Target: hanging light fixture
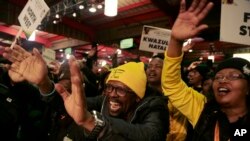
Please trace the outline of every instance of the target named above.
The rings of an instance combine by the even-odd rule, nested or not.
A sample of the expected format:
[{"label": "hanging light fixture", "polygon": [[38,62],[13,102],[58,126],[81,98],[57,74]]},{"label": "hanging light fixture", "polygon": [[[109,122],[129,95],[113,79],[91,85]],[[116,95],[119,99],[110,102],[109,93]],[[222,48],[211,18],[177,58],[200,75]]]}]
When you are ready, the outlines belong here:
[{"label": "hanging light fixture", "polygon": [[118,0],[105,0],[105,4],[104,15],[112,17],[112,16],[116,16],[117,14],[118,4]]}]

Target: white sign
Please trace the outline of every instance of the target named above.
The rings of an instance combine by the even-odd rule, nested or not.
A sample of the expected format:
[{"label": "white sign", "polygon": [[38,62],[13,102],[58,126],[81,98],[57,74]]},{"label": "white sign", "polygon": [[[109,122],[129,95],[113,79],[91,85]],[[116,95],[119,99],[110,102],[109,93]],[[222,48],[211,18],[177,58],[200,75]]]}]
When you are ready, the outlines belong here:
[{"label": "white sign", "polygon": [[46,15],[49,10],[49,8],[44,1],[45,0],[29,0],[22,11],[18,17],[18,19],[22,28],[25,33],[28,39],[32,33],[38,26]]},{"label": "white sign", "polygon": [[44,48],[42,54],[43,57],[47,64],[48,66],[51,62],[55,61],[56,57],[56,54],[54,50],[46,48]]},{"label": "white sign", "polygon": [[220,40],[223,41],[235,43],[250,45],[250,0],[222,0],[221,16],[220,35]]},{"label": "white sign", "polygon": [[171,30],[150,26],[146,26],[146,24],[143,28],[140,45],[139,50],[142,50],[155,53],[164,53],[164,52],[168,46],[168,43],[170,38]]}]

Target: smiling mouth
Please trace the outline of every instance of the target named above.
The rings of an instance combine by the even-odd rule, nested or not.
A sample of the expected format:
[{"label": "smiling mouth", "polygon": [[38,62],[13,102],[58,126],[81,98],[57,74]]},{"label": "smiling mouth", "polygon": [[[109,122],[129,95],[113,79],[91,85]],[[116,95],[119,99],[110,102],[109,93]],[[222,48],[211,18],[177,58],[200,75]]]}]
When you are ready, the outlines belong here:
[{"label": "smiling mouth", "polygon": [[155,77],[157,75],[153,74],[151,74],[147,77]]},{"label": "smiling mouth", "polygon": [[222,96],[226,95],[231,91],[227,88],[222,87],[218,89],[218,93],[219,91],[218,95]]},{"label": "smiling mouth", "polygon": [[121,105],[119,103],[112,101],[109,102],[110,106],[110,110],[113,112],[114,112],[118,111],[121,107]]}]

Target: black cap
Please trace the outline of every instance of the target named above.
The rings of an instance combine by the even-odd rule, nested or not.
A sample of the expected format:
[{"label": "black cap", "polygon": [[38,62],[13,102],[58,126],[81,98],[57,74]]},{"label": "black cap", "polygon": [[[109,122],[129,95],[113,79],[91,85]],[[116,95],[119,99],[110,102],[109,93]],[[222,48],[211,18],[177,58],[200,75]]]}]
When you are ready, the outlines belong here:
[{"label": "black cap", "polygon": [[219,64],[215,71],[215,74],[219,71],[226,68],[233,68],[241,71],[247,78],[249,81],[250,75],[250,62],[248,60],[241,58],[235,57],[237,58],[230,58],[225,60]]}]

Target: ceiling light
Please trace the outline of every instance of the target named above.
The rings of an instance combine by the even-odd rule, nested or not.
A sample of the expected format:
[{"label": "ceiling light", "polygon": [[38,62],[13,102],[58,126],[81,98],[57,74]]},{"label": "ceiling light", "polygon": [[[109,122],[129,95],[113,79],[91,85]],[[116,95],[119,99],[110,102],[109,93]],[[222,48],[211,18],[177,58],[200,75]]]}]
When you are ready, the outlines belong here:
[{"label": "ceiling light", "polygon": [[103,8],[102,4],[98,4],[97,7],[97,9],[102,9]]},{"label": "ceiling light", "polygon": [[105,2],[104,15],[112,17],[112,16],[116,16],[117,15],[118,1],[119,0],[105,0]]},{"label": "ceiling light", "polygon": [[96,9],[94,5],[92,5],[89,9],[89,11],[93,13],[96,12]]},{"label": "ceiling light", "polygon": [[61,15],[57,14],[56,13],[55,18],[59,19],[61,17],[59,16]]},{"label": "ceiling light", "polygon": [[75,12],[71,15],[74,17],[78,16],[77,15]]},{"label": "ceiling light", "polygon": [[53,24],[57,24],[57,21],[55,20],[54,19]]},{"label": "ceiling light", "polygon": [[79,5],[79,9],[81,10],[85,8],[84,7],[83,5]]}]

